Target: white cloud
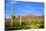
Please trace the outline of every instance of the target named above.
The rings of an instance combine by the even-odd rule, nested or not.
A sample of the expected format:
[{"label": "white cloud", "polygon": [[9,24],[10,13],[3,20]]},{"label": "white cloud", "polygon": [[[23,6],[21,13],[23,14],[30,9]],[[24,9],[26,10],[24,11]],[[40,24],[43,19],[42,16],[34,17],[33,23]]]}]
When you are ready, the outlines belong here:
[{"label": "white cloud", "polygon": [[19,3],[14,1],[17,1],[15,0],[11,0],[11,3]]},{"label": "white cloud", "polygon": [[44,2],[44,0],[12,0],[15,1],[21,1],[32,2]]},{"label": "white cloud", "polygon": [[10,2],[13,3],[19,3],[17,2]]}]

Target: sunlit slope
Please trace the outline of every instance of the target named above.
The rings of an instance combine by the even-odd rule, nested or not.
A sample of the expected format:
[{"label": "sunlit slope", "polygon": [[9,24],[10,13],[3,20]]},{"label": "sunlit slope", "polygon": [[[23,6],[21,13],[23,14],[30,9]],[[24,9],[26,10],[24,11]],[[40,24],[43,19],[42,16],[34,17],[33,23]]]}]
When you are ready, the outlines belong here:
[{"label": "sunlit slope", "polygon": [[[25,15],[23,16],[17,16],[16,18],[16,15],[13,22],[13,26],[16,30],[17,27],[17,29],[21,28],[22,29],[27,29],[38,28],[44,28],[44,16],[39,16],[29,15]],[[10,29],[11,25],[11,20],[9,19],[10,20],[6,19],[7,23],[6,21],[5,24],[6,28],[9,29],[6,27],[9,27]],[[20,23],[20,18],[21,20],[21,26]],[[7,21],[7,20],[8,20],[9,21]],[[22,27],[23,27],[24,28],[22,28]]]}]

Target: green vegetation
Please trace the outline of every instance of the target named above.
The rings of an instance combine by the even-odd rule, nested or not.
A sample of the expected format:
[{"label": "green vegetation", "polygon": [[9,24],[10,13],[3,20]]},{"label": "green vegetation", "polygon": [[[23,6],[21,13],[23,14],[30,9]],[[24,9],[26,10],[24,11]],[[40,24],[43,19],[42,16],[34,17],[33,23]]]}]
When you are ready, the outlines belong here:
[{"label": "green vegetation", "polygon": [[[13,27],[15,30],[19,30],[28,29],[35,29],[44,28],[44,19],[42,18],[37,19],[39,18],[36,19],[30,19],[30,20],[29,22],[29,18],[22,18],[21,25],[20,24],[20,18],[18,17],[19,18],[15,18],[15,20],[13,22]],[[11,21],[7,21],[6,23],[5,21],[5,30],[9,30],[11,27]]]}]

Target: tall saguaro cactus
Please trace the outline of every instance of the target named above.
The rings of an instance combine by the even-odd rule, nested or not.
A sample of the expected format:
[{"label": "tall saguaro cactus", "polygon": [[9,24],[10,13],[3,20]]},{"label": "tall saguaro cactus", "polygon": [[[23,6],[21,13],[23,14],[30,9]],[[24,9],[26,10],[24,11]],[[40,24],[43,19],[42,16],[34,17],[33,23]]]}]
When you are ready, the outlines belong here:
[{"label": "tall saguaro cactus", "polygon": [[14,13],[14,4],[12,2],[12,7],[11,18],[11,27],[13,27],[13,23],[15,14]]}]

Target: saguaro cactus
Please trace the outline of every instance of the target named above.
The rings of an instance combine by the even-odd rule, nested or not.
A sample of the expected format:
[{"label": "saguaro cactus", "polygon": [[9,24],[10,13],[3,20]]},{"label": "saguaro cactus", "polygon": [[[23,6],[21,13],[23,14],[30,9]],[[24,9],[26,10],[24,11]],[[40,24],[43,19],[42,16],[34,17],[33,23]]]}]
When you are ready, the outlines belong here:
[{"label": "saguaro cactus", "polygon": [[11,18],[11,27],[13,27],[13,23],[15,14],[14,13],[14,4],[12,2],[12,7]]}]

